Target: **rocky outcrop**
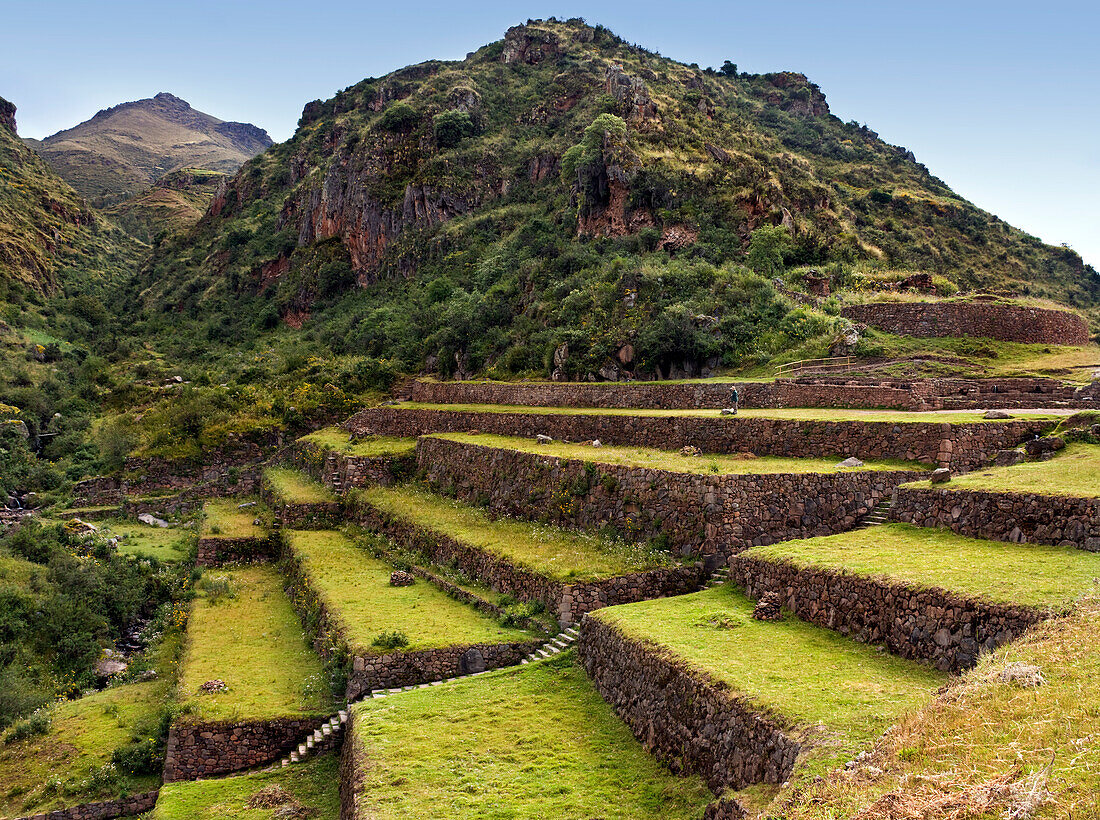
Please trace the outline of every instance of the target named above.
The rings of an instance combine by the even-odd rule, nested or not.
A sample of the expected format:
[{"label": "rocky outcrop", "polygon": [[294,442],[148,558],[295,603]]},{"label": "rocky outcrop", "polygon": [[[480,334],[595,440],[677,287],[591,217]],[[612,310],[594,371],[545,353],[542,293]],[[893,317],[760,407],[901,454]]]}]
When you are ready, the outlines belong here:
[{"label": "rocky outcrop", "polygon": [[561,49],[557,34],[549,30],[529,25],[519,25],[508,29],[505,35],[501,57],[501,61],[506,64],[522,63],[533,65],[558,57]]},{"label": "rocky outcrop", "polygon": [[605,69],[605,88],[607,93],[629,111],[628,120],[635,121],[643,121],[657,118],[657,106],[652,100],[645,82],[640,78],[626,74],[620,65],[612,64]]},{"label": "rocky outcrop", "polygon": [[791,113],[806,117],[826,117],[830,112],[825,96],[817,85],[810,82],[804,74],[793,72],[781,72],[776,74],[765,75],[766,80],[773,90],[769,91],[765,94],[766,101]]},{"label": "rocky outcrop", "polygon": [[17,110],[15,105],[4,98],[0,97],[0,127],[8,128],[13,134],[17,134],[16,120],[15,115]]}]

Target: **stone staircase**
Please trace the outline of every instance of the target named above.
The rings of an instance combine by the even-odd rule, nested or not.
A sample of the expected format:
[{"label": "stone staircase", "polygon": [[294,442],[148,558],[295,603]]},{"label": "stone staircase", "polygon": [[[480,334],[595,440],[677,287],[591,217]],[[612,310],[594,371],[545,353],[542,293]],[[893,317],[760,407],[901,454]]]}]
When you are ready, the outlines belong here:
[{"label": "stone staircase", "polygon": [[729,565],[722,565],[717,568],[708,576],[698,590],[701,591],[723,585],[729,580]]},{"label": "stone staircase", "polygon": [[[268,767],[263,771],[275,771],[303,761],[310,756],[336,747],[348,721],[348,713],[346,709],[338,712],[319,728],[315,730],[287,756],[278,763]],[[528,664],[549,659],[571,647],[579,636],[578,630],[571,627],[559,633],[542,646],[520,661],[520,664]],[[391,697],[411,690],[428,688],[484,674],[487,670],[431,682],[397,688],[373,690],[358,699]]]},{"label": "stone staircase", "polygon": [[892,501],[888,499],[879,502],[864,516],[859,520],[854,529],[863,529],[888,523],[890,519],[889,512],[892,505]]}]

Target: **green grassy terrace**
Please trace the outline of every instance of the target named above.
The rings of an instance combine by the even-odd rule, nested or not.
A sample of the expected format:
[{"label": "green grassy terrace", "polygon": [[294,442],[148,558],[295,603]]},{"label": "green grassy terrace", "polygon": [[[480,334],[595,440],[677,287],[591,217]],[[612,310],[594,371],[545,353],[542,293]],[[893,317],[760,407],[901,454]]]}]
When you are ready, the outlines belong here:
[{"label": "green grassy terrace", "polygon": [[396,697],[364,701],[356,707],[356,730],[365,747],[365,799],[369,816],[377,820],[418,817],[530,818],[664,820],[697,819],[713,796],[698,777],[675,777],[648,754],[595,690],[571,653],[549,662],[490,673],[468,681],[408,692]]},{"label": "green grassy terrace", "polygon": [[[985,420],[978,411],[932,411],[928,412],[831,408],[781,408],[777,409],[743,409],[738,413],[738,418],[771,418],[828,422],[845,421],[857,421],[899,423],[971,423],[1004,424],[1006,420]],[[447,404],[404,402],[394,405],[394,409],[416,409],[479,413],[516,413],[558,415],[622,415],[636,417],[686,417],[721,418],[719,409],[664,409],[544,407],[513,405],[469,404]],[[1049,413],[1029,413],[1023,418],[1056,421],[1061,415]]]},{"label": "green grassy terrace", "polygon": [[[932,702],[905,719],[875,746],[865,763],[851,772],[834,773],[782,799],[783,809],[772,814],[792,820],[832,820],[836,818],[893,816],[886,807],[904,793],[908,807],[943,805],[948,794],[953,806],[966,806],[965,796],[1004,779],[1018,788],[1002,790],[1004,800],[994,800],[985,813],[959,813],[953,817],[1005,817],[1029,793],[1036,777],[1050,767],[1041,785],[1049,797],[1029,816],[1037,818],[1096,818],[1099,807],[1096,785],[1100,780],[1100,746],[1088,740],[1100,734],[1100,674],[1100,599],[1085,601],[1078,612],[1067,618],[1044,622],[1007,647],[981,657],[977,666]],[[1032,689],[1000,679],[1002,672],[1015,663],[1039,666],[1046,682]],[[939,811],[905,816],[944,817]]]},{"label": "green grassy terrace", "polygon": [[441,433],[432,437],[467,443],[603,464],[653,469],[684,473],[730,475],[794,473],[824,473],[899,470],[930,470],[930,466],[915,462],[887,461],[865,462],[864,466],[856,468],[838,468],[840,456],[832,459],[816,458],[759,457],[749,454],[686,456],[678,452],[642,447],[606,445],[597,448],[587,445],[558,442],[542,445],[529,438],[485,434]]},{"label": "green grassy terrace", "polygon": [[481,549],[516,565],[555,579],[570,582],[603,579],[645,570],[669,563],[667,554],[653,552],[643,545],[606,541],[595,536],[509,518],[492,519],[481,509],[408,486],[387,488],[373,487],[362,490],[360,497],[378,509],[419,526]]},{"label": "green grassy terrace", "polygon": [[[256,566],[206,573],[200,582],[189,622],[179,690],[180,701],[186,705],[190,721],[244,720],[324,713],[331,707],[319,659],[306,642],[298,619],[282,589],[282,577],[270,566]],[[229,686],[225,693],[201,694],[197,691],[204,682],[220,678]],[[222,588],[227,581],[229,593],[216,598],[212,589]]]},{"label": "green grassy terrace", "polygon": [[403,456],[412,455],[415,451],[416,438],[408,438],[385,436],[371,436],[354,439],[346,432],[337,427],[327,427],[302,437],[299,441],[314,444],[328,450],[336,451],[346,455],[365,457]]},{"label": "green grassy terrace", "polygon": [[286,468],[269,468],[264,471],[264,481],[284,503],[297,504],[322,503],[337,501],[335,495],[325,486],[299,471]]},{"label": "green grassy terrace", "polygon": [[[1100,497],[1100,446],[1080,443],[1069,445],[1054,458],[1048,461],[1027,462],[1007,467],[994,468],[953,477],[949,483],[934,485],[937,490],[967,490],[1080,497]],[[919,487],[932,487],[928,482],[914,482],[904,486]]]},{"label": "green grassy terrace", "polygon": [[[273,820],[280,817],[308,817],[314,820],[339,820],[339,754],[331,753],[308,759],[285,769],[272,772],[259,772],[230,777],[166,784],[161,790],[156,807],[149,817],[153,820],[222,820],[229,817],[238,820]],[[277,787],[288,793],[294,802],[275,806],[263,807],[248,805],[257,793]],[[278,814],[279,810],[295,804],[303,808],[302,813]]]},{"label": "green grassy terrace", "polygon": [[220,499],[207,501],[203,509],[203,523],[201,529],[201,538],[265,538],[267,534],[263,528],[253,523],[262,511],[258,505],[239,510],[237,499]]},{"label": "green grassy terrace", "polygon": [[[116,786],[97,786],[89,781],[93,774],[110,762],[114,749],[130,742],[135,726],[145,722],[161,704],[164,685],[158,681],[112,687],[75,700],[59,702],[51,710],[51,724],[47,734],[12,743],[0,744],[0,817],[17,817],[117,796],[120,789],[133,793],[155,788],[160,779],[155,776],[137,777],[120,772],[121,780]],[[55,777],[64,783],[52,793],[44,786]]]},{"label": "green grassy terrace", "polygon": [[389,584],[392,565],[370,555],[338,531],[288,531],[285,536],[292,551],[300,559],[312,585],[333,617],[337,618],[353,651],[360,654],[377,654],[391,651],[373,647],[372,642],[382,632],[403,631],[410,642],[403,651],[482,643],[504,643],[534,639],[535,633],[500,626],[496,621],[468,605],[451,598],[430,582],[419,580],[411,586],[395,587]]},{"label": "green grassy terrace", "polygon": [[135,521],[117,520],[102,521],[99,525],[103,534],[118,539],[117,551],[121,554],[126,554],[146,558],[154,558],[163,562],[177,562],[185,559],[189,554],[194,532],[191,528],[163,528],[144,524]]},{"label": "green grassy terrace", "polygon": [[811,746],[823,736],[829,738],[803,762],[798,778],[811,777],[850,759],[905,713],[927,701],[948,676],[929,666],[891,656],[790,616],[778,623],[752,620],[753,603],[729,584],[693,594],[605,608],[592,615],[629,636],[656,646],[695,669],[729,685],[732,690],[772,714]]},{"label": "green grassy terrace", "polygon": [[835,569],[862,576],[879,577],[922,588],[935,587],[997,603],[1027,605],[1059,611],[1068,610],[1079,597],[1093,589],[1096,577],[1100,577],[1100,556],[1073,548],[988,541],[957,535],[945,529],[915,527],[904,524],[889,524],[830,536],[780,542],[769,546],[755,547],[741,554],[768,560],[788,560],[799,566]]}]

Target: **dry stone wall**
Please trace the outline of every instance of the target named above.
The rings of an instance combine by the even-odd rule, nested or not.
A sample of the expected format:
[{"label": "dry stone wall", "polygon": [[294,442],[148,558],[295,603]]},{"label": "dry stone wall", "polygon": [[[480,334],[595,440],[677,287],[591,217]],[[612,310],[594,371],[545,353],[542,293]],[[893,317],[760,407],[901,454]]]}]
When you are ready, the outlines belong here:
[{"label": "dry stone wall", "polygon": [[254,538],[248,537],[240,538],[208,537],[199,539],[197,546],[196,561],[197,566],[220,566],[226,564],[237,564],[259,562],[268,562],[274,560],[276,553],[275,544],[268,538]]},{"label": "dry stone wall", "polygon": [[169,730],[163,778],[165,782],[199,779],[248,769],[270,763],[296,747],[303,737],[320,727],[328,719],[322,716],[298,718],[280,718],[263,721],[194,723],[177,723]]},{"label": "dry stone wall", "polygon": [[356,729],[358,718],[355,709],[350,709],[345,727],[345,739],[342,747],[339,772],[340,820],[366,820],[369,816],[369,809],[364,798],[366,793],[366,748]]},{"label": "dry stone wall", "polygon": [[921,478],[926,474],[918,471],[867,471],[836,473],[707,475],[585,462],[425,436],[417,444],[418,465],[431,481],[453,489],[462,499],[485,503],[496,513],[536,519],[546,517],[558,524],[588,529],[611,523],[628,536],[639,540],[665,534],[682,554],[715,559],[754,545],[848,530],[899,484]]},{"label": "dry stone wall", "polygon": [[467,644],[412,651],[396,651],[368,654],[350,645],[337,617],[329,608],[311,582],[302,562],[284,541],[280,568],[287,580],[288,596],[317,651],[328,660],[338,656],[348,658],[346,700],[354,700],[374,689],[393,688],[424,683],[517,664],[541,644],[538,640],[492,644]]},{"label": "dry stone wall", "polygon": [[704,580],[705,572],[701,565],[660,568],[595,581],[566,584],[513,564],[478,548],[413,524],[360,500],[354,516],[356,522],[367,529],[385,534],[402,546],[425,555],[430,563],[444,565],[453,562],[468,577],[473,578],[499,592],[510,594],[523,601],[541,601],[564,627],[576,623],[584,613],[606,606],[675,595],[696,591]]},{"label": "dry stone wall", "polygon": [[1084,346],[1089,342],[1088,324],[1082,316],[1071,312],[1023,306],[980,302],[878,302],[842,308],[842,315],[854,321],[871,325],[897,335],[920,337],[980,337],[1014,342]]},{"label": "dry stone wall", "polygon": [[981,651],[990,651],[1014,639],[1047,615],[1044,611],[1031,607],[996,604],[959,596],[939,588],[915,588],[883,578],[869,578],[821,568],[799,567],[787,561],[767,560],[743,553],[730,558],[730,578],[756,600],[769,591],[779,594],[787,608],[806,621],[833,629],[860,642],[884,644],[890,651],[905,658],[930,660],[938,669],[957,673],[973,667]]},{"label": "dry stone wall", "polygon": [[974,469],[992,462],[998,450],[1011,448],[1049,428],[1050,422],[1027,420],[976,423],[835,421],[722,416],[639,416],[595,414],[498,413],[380,407],[361,411],[344,422],[344,428],[357,435],[376,434],[418,436],[435,432],[478,432],[529,437],[543,434],[559,440],[580,441],[599,439],[602,443],[677,449],[691,444],[708,453],[750,452],[760,455],[803,457],[857,457],[870,460],[895,459],[936,464],[958,470]]},{"label": "dry stone wall", "polygon": [[628,637],[596,616],[585,616],[578,646],[579,657],[600,693],[648,750],[678,773],[699,774],[716,793],[761,782],[779,784],[789,777],[801,746],[784,734],[777,723],[729,690],[728,686],[712,679],[653,646]]},{"label": "dry stone wall", "polygon": [[93,802],[19,818],[18,820],[112,820],[116,818],[133,817],[153,809],[158,799],[159,789],[113,800]]},{"label": "dry stone wall", "polygon": [[891,519],[925,527],[947,527],[962,535],[1009,542],[1070,546],[1095,552],[1100,551],[1100,498],[1066,497],[1019,493],[908,487],[896,490],[890,514]]}]

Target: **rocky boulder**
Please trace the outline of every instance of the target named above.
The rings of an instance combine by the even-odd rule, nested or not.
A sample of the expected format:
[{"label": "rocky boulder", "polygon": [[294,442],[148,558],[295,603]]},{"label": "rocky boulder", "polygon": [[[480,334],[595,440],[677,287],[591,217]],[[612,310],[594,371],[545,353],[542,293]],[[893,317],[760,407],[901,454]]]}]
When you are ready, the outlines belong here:
[{"label": "rocky boulder", "polygon": [[1051,436],[1040,437],[1030,440],[1025,443],[1025,451],[1028,456],[1034,458],[1039,458],[1050,455],[1064,448],[1066,443],[1062,438]]},{"label": "rocky boulder", "polygon": [[931,484],[936,484],[945,483],[951,480],[951,471],[946,468],[938,468],[931,473],[930,480]]},{"label": "rocky boulder", "polygon": [[415,578],[411,573],[400,570],[396,570],[391,573],[389,584],[392,586],[399,587],[409,586],[415,584]]}]

